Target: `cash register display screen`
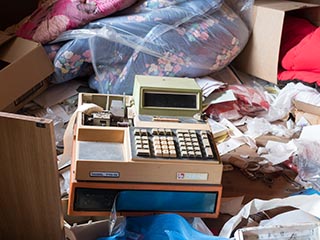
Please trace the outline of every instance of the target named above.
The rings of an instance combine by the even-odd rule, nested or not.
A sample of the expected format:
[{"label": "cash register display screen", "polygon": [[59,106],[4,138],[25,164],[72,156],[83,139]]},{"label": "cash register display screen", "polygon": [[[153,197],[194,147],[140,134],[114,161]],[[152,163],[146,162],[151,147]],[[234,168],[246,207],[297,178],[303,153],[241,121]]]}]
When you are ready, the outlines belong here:
[{"label": "cash register display screen", "polygon": [[144,107],[155,107],[168,108],[187,109],[197,109],[197,94],[174,93],[160,92],[153,92],[147,91],[149,92],[144,92],[143,97],[143,103]]}]

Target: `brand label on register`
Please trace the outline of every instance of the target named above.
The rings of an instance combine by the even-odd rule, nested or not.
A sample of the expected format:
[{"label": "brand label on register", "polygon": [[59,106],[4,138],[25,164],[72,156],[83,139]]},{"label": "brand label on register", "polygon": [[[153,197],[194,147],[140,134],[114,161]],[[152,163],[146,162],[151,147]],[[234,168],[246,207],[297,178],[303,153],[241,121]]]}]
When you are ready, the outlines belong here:
[{"label": "brand label on register", "polygon": [[177,172],[177,180],[208,180],[208,173],[197,173],[181,172]]}]

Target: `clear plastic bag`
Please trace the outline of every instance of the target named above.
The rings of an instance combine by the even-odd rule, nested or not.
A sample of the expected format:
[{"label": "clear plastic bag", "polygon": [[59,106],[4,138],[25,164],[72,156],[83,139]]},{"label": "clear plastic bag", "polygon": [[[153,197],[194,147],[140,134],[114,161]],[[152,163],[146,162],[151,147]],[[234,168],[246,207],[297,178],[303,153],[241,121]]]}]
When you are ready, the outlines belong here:
[{"label": "clear plastic bag", "polygon": [[225,118],[229,120],[235,120],[239,119],[244,116],[257,116],[263,112],[267,112],[269,108],[269,104],[268,100],[263,91],[257,88],[249,86],[243,85],[231,85],[227,87],[230,91],[231,89],[234,94],[237,100],[233,101],[224,102],[210,105],[205,111],[208,116],[216,120],[221,120]]},{"label": "clear plastic bag", "polygon": [[[218,0],[179,0],[171,1],[148,0],[140,1],[135,5],[120,13],[91,23],[81,29],[64,32],[55,42],[70,40],[60,49],[55,58],[56,74],[60,74],[57,79],[61,81],[66,80],[65,75],[71,74],[71,78],[82,72],[74,73],[82,68],[78,65],[90,60],[78,61],[75,65],[71,60],[82,56],[85,51],[90,49],[91,59],[95,74],[89,80],[90,86],[100,92],[116,94],[132,94],[134,78],[136,74],[184,77],[195,77],[204,76],[223,68],[231,62],[240,52],[246,44],[252,29],[250,23],[253,0],[244,0],[240,1],[230,0],[226,1]],[[65,56],[66,51],[71,57]]]},{"label": "clear plastic bag", "polygon": [[320,145],[320,141],[309,141],[305,139],[294,139],[293,141],[297,148],[297,153],[293,161],[296,166],[297,164],[298,173],[299,177],[304,181],[309,182],[312,186],[312,187],[318,191],[320,190],[320,157],[319,153]]}]

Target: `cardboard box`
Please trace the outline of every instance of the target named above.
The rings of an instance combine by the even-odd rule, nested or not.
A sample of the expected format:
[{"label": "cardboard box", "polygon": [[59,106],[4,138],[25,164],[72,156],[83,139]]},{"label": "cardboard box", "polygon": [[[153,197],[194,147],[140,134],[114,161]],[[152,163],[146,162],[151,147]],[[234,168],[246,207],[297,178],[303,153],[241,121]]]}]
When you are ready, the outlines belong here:
[{"label": "cardboard box", "polygon": [[279,55],[284,17],[288,14],[292,14],[309,19],[314,24],[318,26],[320,25],[320,5],[290,1],[267,0],[261,1],[255,1],[253,12],[253,32],[246,46],[236,59],[232,63],[236,68],[244,72],[270,82],[277,84],[277,79]]},{"label": "cardboard box", "polygon": [[293,103],[295,107],[297,110],[312,114],[319,116],[320,116],[320,107],[315,105],[304,102],[298,100],[294,100]]},{"label": "cardboard box", "polygon": [[8,35],[0,31],[0,82],[1,86],[0,91],[0,110],[15,111],[22,107],[26,102],[31,100],[45,88],[47,82],[40,83],[44,80],[53,72],[53,65],[41,44],[21,38]]},{"label": "cardboard box", "polygon": [[45,79],[34,86],[29,90],[21,96],[16,99],[1,111],[7,112],[11,112],[14,113],[21,109],[22,108],[28,103],[33,100],[46,90],[47,90],[48,87],[51,86],[49,79]]},{"label": "cardboard box", "polygon": [[296,100],[294,100],[293,103],[294,107],[294,111],[295,121],[296,123],[300,122],[302,118],[312,125],[316,125],[320,124],[320,107],[312,104],[307,103],[302,101]]},{"label": "cardboard box", "polygon": [[320,116],[315,114],[305,112],[295,109],[294,113],[295,117],[295,120],[296,124],[300,122],[305,123],[306,120],[310,125],[319,125],[320,123]]}]

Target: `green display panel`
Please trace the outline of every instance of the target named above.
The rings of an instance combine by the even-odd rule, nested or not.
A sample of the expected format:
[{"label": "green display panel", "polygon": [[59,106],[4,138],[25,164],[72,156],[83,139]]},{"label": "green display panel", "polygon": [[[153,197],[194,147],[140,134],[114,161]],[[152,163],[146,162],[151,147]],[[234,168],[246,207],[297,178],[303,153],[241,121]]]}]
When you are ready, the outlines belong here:
[{"label": "green display panel", "polygon": [[190,78],[166,77],[154,76],[136,75],[133,92],[135,105],[137,113],[141,115],[164,116],[174,116],[191,117],[201,112],[202,108],[202,93],[201,89],[194,79]]}]

